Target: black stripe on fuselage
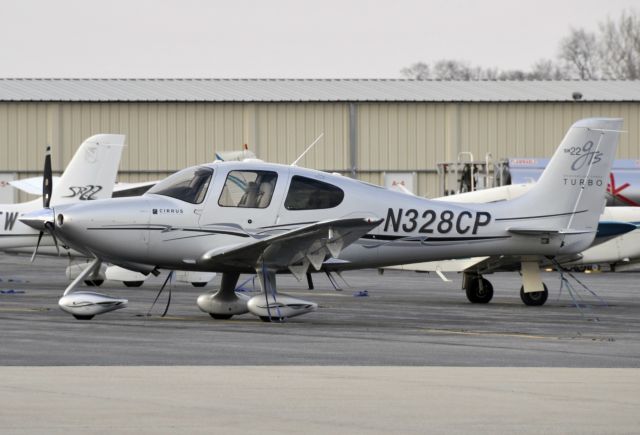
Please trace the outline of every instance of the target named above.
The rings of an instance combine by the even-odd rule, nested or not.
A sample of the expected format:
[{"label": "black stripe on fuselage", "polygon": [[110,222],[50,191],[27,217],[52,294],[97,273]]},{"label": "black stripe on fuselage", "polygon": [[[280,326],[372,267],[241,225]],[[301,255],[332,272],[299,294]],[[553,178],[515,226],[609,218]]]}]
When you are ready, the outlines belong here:
[{"label": "black stripe on fuselage", "polygon": [[153,230],[162,231],[166,229],[167,228],[147,227],[90,227],[86,229],[89,230]]},{"label": "black stripe on fuselage", "polygon": [[251,237],[249,234],[228,231],[218,230],[192,229],[185,229],[181,231],[190,232],[198,232],[210,234],[220,234],[237,236],[246,238]]},{"label": "black stripe on fuselage", "polygon": [[[202,235],[217,234],[221,234],[237,236],[246,238],[251,236],[245,233],[239,233],[227,231],[189,228],[183,229],[174,227],[169,230],[174,231],[197,232],[206,233]],[[147,230],[166,231],[168,228],[148,227],[104,227],[102,228],[98,227],[91,227],[86,230]],[[191,237],[197,237],[196,235]]]},{"label": "black stripe on fuselage", "polygon": [[589,211],[589,210],[585,209],[587,210],[582,210],[574,212],[568,212],[555,214],[543,215],[531,216],[527,216],[507,218],[496,218],[495,221],[507,221],[514,220],[533,219],[553,217],[564,216],[583,213]]},{"label": "black stripe on fuselage", "polygon": [[283,227],[299,225],[305,225],[317,223],[319,221],[311,221],[307,222],[296,222],[292,223],[275,225],[260,227],[257,229],[267,229]]},{"label": "black stripe on fuselage", "polygon": [[367,234],[362,237],[362,239],[372,240],[389,241],[423,242],[439,242],[464,241],[487,240],[511,238],[511,236],[482,236],[460,237],[417,237],[377,235]]}]

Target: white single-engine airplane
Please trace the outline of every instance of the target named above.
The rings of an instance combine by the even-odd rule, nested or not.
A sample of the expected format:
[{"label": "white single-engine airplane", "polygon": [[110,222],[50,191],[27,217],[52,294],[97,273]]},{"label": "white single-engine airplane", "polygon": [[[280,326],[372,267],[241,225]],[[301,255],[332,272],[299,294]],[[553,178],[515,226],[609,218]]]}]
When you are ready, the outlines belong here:
[{"label": "white single-engine airplane", "polygon": [[[217,293],[199,296],[198,307],[216,319],[249,312],[267,321],[287,318],[316,310],[316,304],[276,293],[276,273],[291,273],[300,278],[312,267],[316,270],[344,270],[484,255],[526,256],[531,255],[558,256],[578,253],[592,244],[604,205],[605,191],[622,124],[622,119],[595,118],[578,121],[569,130],[540,179],[528,193],[513,200],[487,204],[457,204],[414,197],[344,177],[298,167],[264,163],[259,161],[221,162],[184,169],[159,183],[142,197],[111,199],[44,209],[21,217],[21,221],[39,231],[48,229],[67,244],[95,258],[94,265],[102,260],[147,273],[160,269],[223,272],[221,287]],[[73,292],[71,283],[59,303],[62,309],[82,320],[116,308]],[[239,273],[258,273],[263,293],[249,299],[234,292]],[[480,301],[491,292],[491,284],[480,275],[470,280],[468,293]]]}]

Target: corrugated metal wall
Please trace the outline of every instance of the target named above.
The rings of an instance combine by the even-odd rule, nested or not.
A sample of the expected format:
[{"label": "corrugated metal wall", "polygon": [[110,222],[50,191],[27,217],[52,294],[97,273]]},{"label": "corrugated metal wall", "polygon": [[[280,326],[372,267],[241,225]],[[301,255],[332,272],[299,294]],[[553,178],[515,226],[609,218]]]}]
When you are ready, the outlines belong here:
[{"label": "corrugated metal wall", "polygon": [[621,159],[640,159],[640,103],[532,103],[378,103],[358,104],[358,167],[362,172],[361,179],[380,185],[383,181],[378,169],[397,170],[412,170],[418,172],[418,187],[420,195],[433,196],[439,194],[437,178],[435,174],[436,163],[444,161],[456,161],[460,152],[470,151],[476,160],[484,161],[486,153],[490,153],[494,161],[510,157],[550,157],[573,122],[582,118],[599,116],[624,118],[626,133],[622,135],[617,157]]},{"label": "corrugated metal wall", "polygon": [[[263,160],[290,164],[320,133],[324,133],[324,139],[299,164],[310,167],[350,173],[351,159],[349,103],[27,103],[0,103],[0,171],[17,172],[23,177],[40,174],[45,144],[52,144],[55,170],[62,170],[84,138],[97,133],[126,133],[128,146],[123,155],[120,180],[134,181],[158,178],[183,167],[212,160],[215,151],[240,149],[245,142]],[[436,162],[456,159],[460,151],[471,151],[476,159],[483,159],[488,151],[496,159],[507,157],[549,157],[570,125],[579,118],[594,116],[621,116],[629,133],[623,135],[618,158],[640,158],[640,103],[533,103],[355,103],[355,161],[360,179],[381,185],[383,171],[418,171],[418,194],[432,196],[438,193]]]}]

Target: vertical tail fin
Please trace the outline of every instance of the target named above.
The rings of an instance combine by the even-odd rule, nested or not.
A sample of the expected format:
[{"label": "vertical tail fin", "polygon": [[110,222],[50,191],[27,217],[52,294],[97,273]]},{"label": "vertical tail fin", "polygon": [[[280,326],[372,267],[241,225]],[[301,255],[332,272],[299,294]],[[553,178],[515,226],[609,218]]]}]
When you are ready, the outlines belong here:
[{"label": "vertical tail fin", "polygon": [[623,120],[616,118],[592,118],[578,121],[572,125],[535,186],[523,196],[513,201],[518,203],[518,211],[527,216],[543,218],[537,221],[546,228],[569,232],[586,232],[595,234],[600,216],[605,206],[605,193],[622,126]]},{"label": "vertical tail fin", "polygon": [[86,139],[78,149],[59,180],[55,183],[52,198],[52,204],[82,200],[102,199],[111,197],[117,174],[125,139],[125,135],[111,134],[99,134]]}]

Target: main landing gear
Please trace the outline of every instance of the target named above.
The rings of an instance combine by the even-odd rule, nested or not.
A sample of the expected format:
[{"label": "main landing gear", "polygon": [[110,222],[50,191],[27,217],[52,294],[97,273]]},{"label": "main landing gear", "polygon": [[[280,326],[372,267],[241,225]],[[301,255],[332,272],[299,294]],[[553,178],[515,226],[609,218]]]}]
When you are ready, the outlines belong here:
[{"label": "main landing gear", "polygon": [[544,305],[548,298],[548,291],[547,287],[543,282],[543,291],[525,293],[524,286],[521,287],[520,292],[520,296],[522,301],[525,305],[532,306],[540,306]]},{"label": "main landing gear", "polygon": [[479,275],[475,275],[465,274],[463,282],[463,287],[466,293],[468,300],[472,303],[478,303],[485,304],[490,302],[493,296],[493,286],[488,280]]},{"label": "main landing gear", "polygon": [[[464,289],[469,302],[479,304],[487,304],[492,300],[493,294],[493,286],[488,280],[477,274],[465,273],[463,280],[463,291]],[[541,291],[533,291],[525,292],[524,284],[520,289],[520,296],[523,303],[528,306],[540,306],[544,305],[548,298],[549,293],[547,287],[543,282],[538,283],[544,289]]]},{"label": "main landing gear", "polygon": [[275,271],[260,267],[257,272],[263,293],[250,298],[243,294],[234,292],[240,274],[233,272],[223,272],[220,289],[216,292],[210,292],[199,296],[197,300],[198,307],[215,319],[228,319],[235,315],[243,314],[249,312],[266,322],[279,321],[317,310],[317,304],[281,294],[276,291],[276,276]]}]

